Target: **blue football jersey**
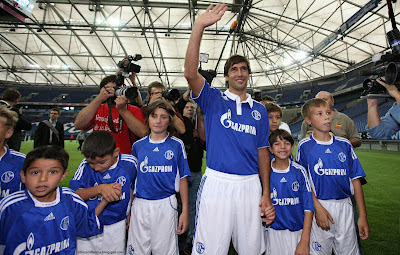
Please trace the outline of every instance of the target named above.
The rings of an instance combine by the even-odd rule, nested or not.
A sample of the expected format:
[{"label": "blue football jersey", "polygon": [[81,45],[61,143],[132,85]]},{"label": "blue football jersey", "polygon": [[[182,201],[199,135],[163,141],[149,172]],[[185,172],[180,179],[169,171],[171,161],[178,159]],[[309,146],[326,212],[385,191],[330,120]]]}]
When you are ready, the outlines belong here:
[{"label": "blue football jersey", "polygon": [[297,231],[303,228],[305,211],[309,211],[314,212],[311,189],[308,179],[308,175],[305,169],[300,165],[292,161],[291,160],[288,169],[284,170],[276,170],[271,166],[270,186],[271,190],[271,200],[275,210],[275,220],[270,227],[276,230],[284,230]]},{"label": "blue football jersey", "polygon": [[[120,183],[122,187],[122,195],[118,201],[110,202],[101,214],[104,219],[104,225],[110,225],[125,219],[128,213],[128,209],[130,200],[131,188],[132,181],[134,181],[136,177],[136,168],[135,161],[132,155],[124,154],[119,154],[118,162],[112,166],[104,173],[97,172],[92,168],[90,166],[86,159],[82,160],[82,161],[70,183],[70,188],[75,191],[75,190],[83,188],[90,188],[102,184]],[[90,210],[94,209],[102,199],[101,195],[99,195],[86,200]]]},{"label": "blue football jersey", "polygon": [[296,161],[308,170],[311,184],[315,192],[316,197],[323,200],[336,199],[343,199],[349,197],[354,194],[354,189],[351,180],[366,176],[365,175],[364,171],[350,142],[346,139],[341,137],[331,136],[331,140],[327,142],[321,142],[314,139],[313,135],[304,139],[299,142],[298,149],[296,156]]},{"label": "blue football jersey", "polygon": [[269,132],[269,121],[266,108],[261,104],[251,99],[249,94],[246,101],[240,102],[240,98],[227,90],[223,93],[219,90],[211,87],[206,81],[199,96],[195,100],[199,105],[204,115],[206,133],[207,155],[207,167],[217,171],[231,174],[244,175],[258,174],[259,169],[258,162],[258,149],[269,146],[268,140]]},{"label": "blue football jersey", "polygon": [[15,151],[11,149],[5,149],[6,151],[4,155],[0,159],[0,200],[5,197],[17,191],[19,191],[26,188],[21,181],[20,172],[22,169],[25,158],[25,154]]},{"label": "blue football jersey", "polygon": [[133,144],[132,153],[137,162],[138,168],[137,173],[137,177],[135,185],[135,197],[151,200],[163,199],[172,195],[179,191],[179,183],[181,178],[191,176],[189,167],[187,162],[185,149],[183,143],[180,139],[168,135],[166,138],[160,141],[152,141],[149,136],[145,137]]},{"label": "blue football jersey", "polygon": [[0,201],[0,254],[3,249],[5,254],[75,254],[76,248],[76,237],[88,237],[102,233],[102,226],[94,211],[89,211],[86,203],[76,194],[68,188],[64,188],[58,187],[56,200],[48,203],[42,203],[35,199],[27,190],[16,192]]}]

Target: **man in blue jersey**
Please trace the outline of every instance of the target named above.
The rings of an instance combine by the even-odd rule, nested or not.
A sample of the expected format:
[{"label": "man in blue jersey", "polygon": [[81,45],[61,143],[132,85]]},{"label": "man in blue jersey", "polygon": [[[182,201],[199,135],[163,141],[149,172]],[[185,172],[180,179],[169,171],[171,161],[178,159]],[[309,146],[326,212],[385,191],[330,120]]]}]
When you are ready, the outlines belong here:
[{"label": "man in blue jersey", "polygon": [[327,102],[322,99],[316,98],[304,103],[302,110],[302,114],[307,124],[311,125],[313,129],[313,133],[308,137],[299,142],[296,160],[305,168],[309,171],[310,181],[313,188],[313,199],[315,211],[315,215],[311,232],[310,245],[310,254],[325,254],[330,255],[333,249],[335,254],[361,254],[358,247],[353,215],[353,209],[350,196],[354,195],[355,200],[359,211],[358,226],[360,238],[364,240],[369,237],[369,229],[366,212],[364,198],[360,178],[366,176],[349,140],[341,137],[331,136],[330,131],[332,116],[332,112]]},{"label": "man in blue jersey", "polygon": [[22,166],[25,159],[25,155],[21,153],[5,147],[8,138],[10,138],[13,134],[13,129],[17,122],[18,118],[16,113],[5,106],[0,106],[0,200],[14,192],[18,191],[24,188],[24,185],[22,184],[19,172],[22,170]]},{"label": "man in blue jersey", "polygon": [[131,196],[131,182],[136,179],[135,162],[131,155],[121,154],[116,146],[116,141],[111,133],[104,131],[92,132],[86,139],[82,151],[83,155],[87,158],[82,161],[70,183],[70,188],[74,190],[88,205],[90,210],[95,207],[103,200],[107,200],[109,204],[102,214],[104,221],[104,233],[90,238],[78,238],[77,253],[93,252],[100,253],[124,253],[126,242],[126,219],[129,211]]},{"label": "man in blue jersey", "polygon": [[277,129],[270,134],[269,140],[271,153],[275,156],[271,163],[271,198],[276,211],[276,219],[266,231],[266,255],[285,254],[297,254],[295,255],[309,254],[309,243],[314,209],[313,205],[311,189],[308,179],[307,171],[300,165],[294,162],[290,159],[294,148],[294,141],[291,135],[285,130]]},{"label": "man in blue jersey", "polygon": [[85,202],[69,188],[60,188],[59,183],[66,177],[69,156],[65,150],[51,146],[37,148],[28,154],[20,173],[22,180],[26,186],[26,190],[16,192],[0,201],[0,254],[76,254],[76,236],[87,237],[101,233],[102,229],[101,221],[97,217],[107,205],[107,201],[103,200],[93,210],[89,210]]},{"label": "man in blue jersey", "polygon": [[227,9],[226,4],[219,4],[214,7],[210,5],[206,12],[199,16],[194,23],[185,59],[185,76],[192,91],[192,95],[204,114],[206,134],[207,154],[207,169],[199,189],[197,207],[196,226],[192,254],[227,254],[231,239],[235,248],[239,254],[261,254],[265,251],[264,234],[261,217],[265,217],[264,221],[269,225],[274,219],[275,215],[270,196],[269,178],[270,172],[270,159],[268,149],[268,138],[269,128],[267,111],[263,105],[253,100],[246,92],[247,83],[251,72],[248,60],[240,55],[231,56],[227,61],[224,68],[224,75],[230,89],[223,93],[210,86],[198,72],[198,65],[200,44],[204,29],[219,21]]}]

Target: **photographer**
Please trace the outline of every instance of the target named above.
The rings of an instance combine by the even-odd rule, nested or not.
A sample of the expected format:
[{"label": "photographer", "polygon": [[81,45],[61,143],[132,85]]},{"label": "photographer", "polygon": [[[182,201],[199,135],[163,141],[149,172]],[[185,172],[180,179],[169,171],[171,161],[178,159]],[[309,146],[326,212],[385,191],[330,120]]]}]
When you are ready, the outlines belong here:
[{"label": "photographer", "polygon": [[[124,69],[130,62],[129,60],[124,58],[121,62],[122,62],[122,64],[119,68],[115,73],[115,75],[118,75],[119,73],[124,71]],[[142,98],[138,88],[138,93],[137,97],[136,97],[134,102],[129,102],[133,105],[140,107],[142,106]],[[134,72],[129,76],[129,80],[131,81],[133,87],[137,87],[135,80],[136,77],[136,73]]]},{"label": "photographer", "polygon": [[[161,82],[155,81],[151,83],[150,83],[148,87],[148,94],[149,100],[148,104],[150,104],[155,101],[160,100],[165,100],[170,98],[164,98],[165,91],[165,87]],[[172,120],[172,125],[176,131],[180,134],[186,133],[185,132],[185,125],[182,117],[178,110],[177,110],[175,106],[174,106],[176,113]],[[147,106],[143,106],[142,105],[141,110],[144,116]],[[174,105],[173,99],[172,101],[172,105]]]},{"label": "photographer", "polygon": [[120,149],[121,153],[131,154],[131,147],[136,138],[140,138],[144,136],[148,133],[148,129],[144,122],[144,118],[142,113],[138,107],[127,104],[129,100],[124,96],[114,97],[114,88],[116,85],[117,76],[112,75],[104,78],[100,84],[100,93],[90,104],[80,111],[75,121],[75,128],[78,129],[87,130],[93,127],[93,131],[105,130],[113,134],[116,140],[117,145]]},{"label": "photographer", "polygon": [[375,80],[380,84],[386,88],[390,96],[392,96],[396,101],[393,105],[381,119],[379,115],[378,104],[378,99],[374,98],[367,98],[368,108],[368,121],[367,130],[373,139],[385,139],[394,134],[400,130],[400,93],[396,86],[392,85],[385,84],[385,77]]}]

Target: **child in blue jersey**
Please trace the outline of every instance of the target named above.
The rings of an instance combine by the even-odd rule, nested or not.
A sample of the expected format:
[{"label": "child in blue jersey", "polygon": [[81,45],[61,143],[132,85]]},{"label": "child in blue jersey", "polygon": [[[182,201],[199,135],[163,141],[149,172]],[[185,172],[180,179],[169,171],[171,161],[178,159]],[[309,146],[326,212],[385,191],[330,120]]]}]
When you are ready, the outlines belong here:
[{"label": "child in blue jersey", "polygon": [[310,254],[331,254],[333,249],[335,254],[344,254],[349,255],[356,254],[360,254],[357,243],[356,232],[354,222],[352,204],[350,198],[353,194],[359,209],[358,227],[361,239],[367,239],[369,236],[369,229],[363,193],[359,178],[366,176],[364,172],[350,142],[344,138],[334,136],[329,133],[330,132],[332,117],[330,107],[326,101],[322,99],[312,99],[304,104],[302,110],[302,114],[307,124],[313,126],[313,132],[310,137],[305,138],[299,142],[296,160],[309,171],[310,180],[313,190],[313,199],[315,211],[315,215],[311,232],[310,243]]},{"label": "child in blue jersey", "polygon": [[5,147],[8,138],[10,138],[13,134],[13,129],[19,119],[16,113],[5,106],[0,106],[0,200],[14,192],[21,190],[25,187],[21,182],[20,174],[18,173],[22,170],[22,166],[25,159],[25,155],[21,153]]},{"label": "child in blue jersey", "polygon": [[48,146],[36,148],[27,155],[20,174],[22,181],[26,186],[26,190],[16,192],[1,200],[0,205],[0,254],[76,254],[76,236],[87,237],[102,233],[102,225],[97,217],[108,203],[105,199],[92,210],[89,210],[87,204],[76,194],[68,188],[57,187],[66,176],[69,156],[65,150],[58,147]]},{"label": "child in blue jersey", "polygon": [[290,159],[294,146],[294,141],[291,135],[285,130],[276,129],[269,136],[270,151],[275,156],[271,163],[271,175],[270,179],[271,195],[271,199],[275,209],[276,218],[270,227],[266,232],[266,255],[272,255],[276,254],[285,255],[294,255],[309,254],[309,241],[314,209],[313,206],[312,195],[307,173],[304,168]]},{"label": "child in blue jersey", "polygon": [[[184,233],[188,227],[189,222],[188,203],[188,192],[187,177],[190,176],[190,170],[187,162],[185,149],[182,141],[175,137],[171,137],[168,132],[172,124],[172,120],[175,112],[172,106],[164,100],[157,100],[149,105],[146,110],[145,119],[151,131],[149,136],[143,138],[135,143],[132,148],[132,153],[137,163],[137,177],[135,185],[135,198],[132,205],[127,250],[127,254],[149,254],[160,255],[167,254],[172,255],[179,254],[177,233],[179,235]],[[175,195],[179,191],[182,202],[182,212],[178,220],[177,201]]]},{"label": "child in blue jersey", "polygon": [[74,190],[88,205],[90,209],[96,207],[103,199],[110,203],[102,213],[104,220],[104,230],[102,234],[87,239],[79,238],[77,252],[80,253],[125,253],[126,241],[126,225],[129,209],[131,197],[131,183],[136,177],[136,168],[132,155],[120,154],[113,135],[105,131],[98,131],[90,134],[85,140],[82,152],[86,158],[82,161],[70,183],[70,188]]}]

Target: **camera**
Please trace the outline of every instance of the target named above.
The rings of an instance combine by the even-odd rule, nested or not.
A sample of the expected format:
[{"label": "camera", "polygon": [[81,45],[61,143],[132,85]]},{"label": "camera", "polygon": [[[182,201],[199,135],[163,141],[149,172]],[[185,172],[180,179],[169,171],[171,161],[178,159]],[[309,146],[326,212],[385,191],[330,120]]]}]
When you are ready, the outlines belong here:
[{"label": "camera", "polygon": [[166,99],[170,101],[175,101],[179,99],[180,98],[180,94],[178,89],[172,89],[168,91],[163,91],[162,94],[162,96]]},{"label": "camera", "polygon": [[137,97],[139,92],[137,87],[121,87],[117,85],[117,86],[114,87],[115,91],[114,94],[116,97],[119,96],[124,96],[128,99],[131,100],[135,100]]},{"label": "camera", "polygon": [[142,59],[142,55],[138,54],[133,55],[135,56],[129,55],[127,56],[123,59],[127,59],[129,62],[125,67],[124,64],[124,60],[118,62],[120,63],[117,64],[119,68],[124,68],[122,72],[124,77],[129,77],[133,72],[135,73],[139,73],[141,68],[142,67],[138,65],[133,63],[133,61],[138,61]]},{"label": "camera", "polygon": [[389,43],[392,50],[391,53],[387,53],[382,55],[374,56],[373,61],[380,63],[375,66],[368,71],[361,72],[361,76],[371,76],[363,81],[363,86],[364,90],[361,96],[372,97],[391,97],[388,95],[386,95],[386,88],[377,82],[376,79],[379,77],[385,76],[385,82],[389,85],[396,86],[399,90],[400,86],[400,31],[396,28],[387,33],[387,39]]}]

